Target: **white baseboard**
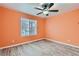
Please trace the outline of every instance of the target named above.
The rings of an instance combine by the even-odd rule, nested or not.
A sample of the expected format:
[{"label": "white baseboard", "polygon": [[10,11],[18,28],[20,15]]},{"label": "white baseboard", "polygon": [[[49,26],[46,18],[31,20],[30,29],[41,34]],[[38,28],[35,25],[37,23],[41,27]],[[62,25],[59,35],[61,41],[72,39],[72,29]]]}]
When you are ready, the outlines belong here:
[{"label": "white baseboard", "polygon": [[51,41],[61,44],[62,44],[73,47],[78,48],[79,48],[79,46],[74,45],[62,42],[60,42],[60,41],[47,38],[44,39]]},{"label": "white baseboard", "polygon": [[60,42],[60,41],[47,38],[41,38],[39,39],[30,41],[21,43],[16,44],[8,46],[2,47],[0,49],[3,49],[13,47],[25,44],[35,42],[41,40],[47,40],[51,41],[62,44],[67,45],[72,47],[79,48],[79,46],[74,45],[62,42]]},{"label": "white baseboard", "polygon": [[0,49],[3,49],[13,47],[25,44],[30,43],[37,41],[44,39],[45,38],[42,38],[38,39],[26,42],[15,44],[9,46],[1,47]]}]

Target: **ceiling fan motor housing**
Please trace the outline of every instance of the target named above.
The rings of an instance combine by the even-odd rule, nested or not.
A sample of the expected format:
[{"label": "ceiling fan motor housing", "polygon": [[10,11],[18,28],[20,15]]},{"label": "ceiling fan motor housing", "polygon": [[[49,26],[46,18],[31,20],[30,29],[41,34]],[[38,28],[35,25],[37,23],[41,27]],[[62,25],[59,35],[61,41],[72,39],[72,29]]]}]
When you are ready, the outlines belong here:
[{"label": "ceiling fan motor housing", "polygon": [[42,3],[42,8],[46,9],[49,5],[49,8],[55,4],[53,3],[44,3],[43,5]]}]

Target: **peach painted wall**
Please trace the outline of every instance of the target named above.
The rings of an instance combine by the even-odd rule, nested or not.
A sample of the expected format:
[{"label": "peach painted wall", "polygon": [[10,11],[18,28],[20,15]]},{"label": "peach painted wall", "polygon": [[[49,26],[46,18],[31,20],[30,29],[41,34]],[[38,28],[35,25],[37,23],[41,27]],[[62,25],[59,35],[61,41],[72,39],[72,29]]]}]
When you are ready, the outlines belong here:
[{"label": "peach painted wall", "polygon": [[[0,27],[1,27],[2,23],[1,20],[2,22],[1,18],[2,19],[1,15],[1,11],[2,11],[0,7],[0,21],[1,19],[0,23]],[[1,37],[2,31],[1,33],[2,28],[0,28],[0,32],[1,34],[0,35],[0,39]]]},{"label": "peach painted wall", "polygon": [[48,17],[46,23],[46,33],[47,31],[46,37],[51,39],[54,40],[55,40],[67,43],[75,45],[78,45],[79,47],[79,9],[75,10],[73,10],[73,11],[61,14],[62,15],[52,16]]},{"label": "peach painted wall", "polygon": [[3,31],[2,33],[3,29],[3,15],[4,13],[1,7],[0,10],[0,42],[3,37]]},{"label": "peach painted wall", "polygon": [[[45,30],[44,26],[45,28],[44,24],[45,26],[45,22],[44,18],[31,15],[22,13],[21,12],[17,12],[17,11],[2,7],[0,7],[0,48],[3,47],[13,45],[19,43],[27,42],[39,39],[44,37],[45,35],[44,28]],[[29,19],[32,19],[37,20],[38,24],[37,27],[38,25],[37,29],[38,33],[36,36],[22,37],[21,38],[20,27],[20,17],[23,16]],[[1,17],[1,15],[2,15],[2,16]]]},{"label": "peach painted wall", "polygon": [[[1,20],[2,22],[1,18],[2,19],[1,15],[1,11],[2,11],[0,7],[0,21],[1,19],[0,23],[0,27],[1,27],[2,23]],[[1,33],[0,35],[0,39],[3,37],[1,36],[2,34],[1,30],[2,32],[2,28],[0,28],[0,33]]]}]

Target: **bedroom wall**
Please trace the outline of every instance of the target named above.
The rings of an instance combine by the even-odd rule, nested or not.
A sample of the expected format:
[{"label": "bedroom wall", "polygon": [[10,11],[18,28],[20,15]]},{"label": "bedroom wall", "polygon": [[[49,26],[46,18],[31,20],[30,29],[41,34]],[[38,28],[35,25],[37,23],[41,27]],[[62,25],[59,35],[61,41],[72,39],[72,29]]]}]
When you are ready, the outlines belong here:
[{"label": "bedroom wall", "polygon": [[[74,45],[78,45],[79,47],[79,9],[75,10],[65,13],[55,16],[52,16],[45,18],[40,17],[31,15],[29,14],[22,13],[14,10],[3,7],[0,7],[0,48],[13,45],[25,42],[33,41],[38,39],[47,37],[48,38],[52,40],[55,40],[63,42]],[[38,29],[37,27],[38,31],[38,34],[36,36],[22,37],[21,38],[20,31],[20,17],[23,16],[29,19],[33,19],[38,21]]]},{"label": "bedroom wall", "polygon": [[74,45],[78,45],[79,47],[79,9],[75,10],[65,13],[55,16],[51,16],[47,18],[46,25],[46,34],[47,32],[46,37],[52,40],[56,40],[62,42]]},{"label": "bedroom wall", "polygon": [[3,15],[4,13],[2,8],[0,8],[0,42],[3,37],[3,31],[2,33],[3,29]]},{"label": "bedroom wall", "polygon": [[[3,7],[0,7],[0,48],[3,47],[4,47],[17,44],[20,43],[32,41],[39,39],[44,37],[45,35],[44,28],[45,30],[44,26],[45,28],[44,24],[45,26],[45,22],[44,18],[35,16],[32,15],[19,12],[18,12],[14,10]],[[38,25],[37,29],[38,33],[36,36],[30,36],[26,37],[28,36],[24,37],[21,37],[20,28],[20,17],[23,16],[29,19],[32,19],[37,20],[37,25],[38,23],[37,27]]]}]

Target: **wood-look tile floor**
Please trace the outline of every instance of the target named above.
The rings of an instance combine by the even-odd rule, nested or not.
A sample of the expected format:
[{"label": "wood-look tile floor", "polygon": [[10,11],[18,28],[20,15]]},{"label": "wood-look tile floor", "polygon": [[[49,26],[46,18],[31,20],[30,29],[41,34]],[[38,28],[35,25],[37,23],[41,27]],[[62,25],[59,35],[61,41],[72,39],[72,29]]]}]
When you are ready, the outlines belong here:
[{"label": "wood-look tile floor", "polygon": [[0,51],[0,56],[79,56],[79,49],[78,48],[70,47],[72,46],[63,45],[58,43],[45,40],[41,40],[36,42],[35,42],[23,45],[18,46],[16,47],[8,48],[1,50]]}]

